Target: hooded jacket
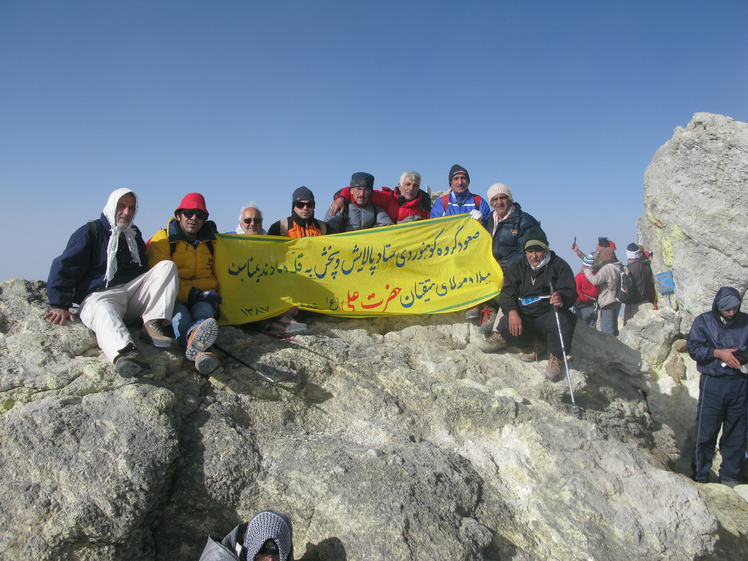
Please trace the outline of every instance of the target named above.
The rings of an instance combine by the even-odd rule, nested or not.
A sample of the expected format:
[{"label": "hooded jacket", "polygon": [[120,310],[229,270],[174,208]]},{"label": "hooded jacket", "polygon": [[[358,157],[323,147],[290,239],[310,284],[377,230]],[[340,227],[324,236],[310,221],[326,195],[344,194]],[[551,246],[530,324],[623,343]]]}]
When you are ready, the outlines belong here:
[{"label": "hooded jacket", "polygon": [[718,291],[714,299],[711,311],[703,313],[696,317],[690,331],[687,342],[688,354],[697,362],[697,370],[703,374],[720,377],[733,376],[745,378],[744,374],[727,366],[720,360],[714,357],[714,349],[745,349],[748,345],[748,314],[739,311],[734,319],[728,322],[724,321],[717,307],[718,301],[726,295],[731,294],[739,298],[739,294],[737,290],[731,287],[722,287]]},{"label": "hooded jacket", "polygon": [[201,291],[218,290],[218,282],[215,272],[214,254],[215,236],[213,229],[213,223],[206,221],[198,233],[195,242],[190,242],[186,239],[177,219],[173,217],[169,222],[166,229],[160,230],[152,237],[148,245],[147,255],[149,268],[161,261],[172,260],[177,266],[179,277],[179,286],[177,302],[189,305],[189,294],[193,287]]},{"label": "hooded jacket", "polygon": [[269,510],[260,512],[248,523],[239,524],[221,541],[213,537],[209,537],[199,561],[252,561],[267,539],[272,539],[278,545],[281,561],[294,561],[293,547],[292,524],[287,516],[279,512]]},{"label": "hooded jacket", "polygon": [[105,279],[107,264],[107,248],[111,234],[111,226],[103,212],[100,218],[81,227],[72,234],[62,255],[55,259],[51,266],[47,284],[47,292],[50,305],[54,308],[69,309],[73,303],[80,304],[89,294],[106,288],[128,283],[147,271],[145,243],[139,230],[134,226],[136,243],[140,257],[140,265],[135,261],[130,253],[126,243],[120,243],[116,252],[117,270],[113,278],[107,286]]},{"label": "hooded jacket", "polygon": [[493,235],[492,248],[494,257],[504,270],[507,266],[525,255],[524,251],[525,235],[532,228],[541,226],[531,214],[522,212],[520,204],[515,202],[513,206],[513,211],[506,220],[499,222],[494,231],[495,223],[495,212],[491,213],[485,225],[486,229]]}]

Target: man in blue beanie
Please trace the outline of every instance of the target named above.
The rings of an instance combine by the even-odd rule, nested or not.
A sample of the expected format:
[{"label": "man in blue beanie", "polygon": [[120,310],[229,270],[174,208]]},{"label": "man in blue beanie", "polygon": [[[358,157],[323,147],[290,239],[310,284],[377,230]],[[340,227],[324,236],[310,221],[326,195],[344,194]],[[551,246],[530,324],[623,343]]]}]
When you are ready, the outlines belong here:
[{"label": "man in blue beanie", "polygon": [[734,355],[735,351],[744,351],[748,345],[748,314],[740,312],[741,300],[737,289],[722,286],[716,294],[711,311],[699,315],[695,320],[688,336],[687,345],[690,356],[696,361],[698,370],[701,374],[699,385],[700,392],[695,427],[694,449],[692,462],[693,480],[707,484],[719,432],[723,429],[719,445],[722,459],[719,472],[720,482],[731,487],[736,486],[745,452],[748,394],[748,376],[741,371],[741,361]]}]

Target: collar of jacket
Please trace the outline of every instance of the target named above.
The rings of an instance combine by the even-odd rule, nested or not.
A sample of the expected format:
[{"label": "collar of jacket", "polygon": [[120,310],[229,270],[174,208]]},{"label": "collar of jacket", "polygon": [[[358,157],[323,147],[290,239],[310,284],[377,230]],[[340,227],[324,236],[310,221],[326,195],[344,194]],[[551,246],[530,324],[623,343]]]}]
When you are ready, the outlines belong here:
[{"label": "collar of jacket", "polygon": [[215,241],[215,236],[210,227],[207,220],[198,232],[195,241],[190,241],[185,237],[178,220],[175,218],[171,218],[167,228],[169,236],[169,242],[184,241],[189,244],[196,246],[205,241]]}]

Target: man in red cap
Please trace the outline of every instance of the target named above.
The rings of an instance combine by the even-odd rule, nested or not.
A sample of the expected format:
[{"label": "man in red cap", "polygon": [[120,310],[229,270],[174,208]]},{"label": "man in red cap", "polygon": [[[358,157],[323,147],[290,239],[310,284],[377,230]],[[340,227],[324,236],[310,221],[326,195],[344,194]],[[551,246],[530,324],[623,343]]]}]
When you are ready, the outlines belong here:
[{"label": "man in red cap", "polygon": [[189,192],[183,199],[166,228],[156,233],[150,241],[147,252],[149,268],[164,260],[171,260],[176,264],[179,275],[179,288],[172,323],[177,340],[186,350],[187,358],[195,362],[196,369],[203,375],[215,375],[222,370],[217,357],[210,349],[218,336],[218,326],[215,319],[221,299],[217,278],[215,274],[215,224],[207,220],[209,215],[203,195]]}]

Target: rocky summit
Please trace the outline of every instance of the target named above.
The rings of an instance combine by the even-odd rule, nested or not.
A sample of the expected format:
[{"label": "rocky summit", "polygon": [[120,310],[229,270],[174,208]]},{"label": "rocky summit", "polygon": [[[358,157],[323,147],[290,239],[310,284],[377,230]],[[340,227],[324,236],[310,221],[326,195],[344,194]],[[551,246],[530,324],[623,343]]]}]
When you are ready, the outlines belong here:
[{"label": "rocky summit", "polygon": [[[687,176],[712,204],[743,215],[728,181],[741,181],[738,146],[746,146],[746,124],[701,113],[656,154],[645,181],[646,214],[641,224],[661,260],[653,268],[673,271],[676,291],[655,310],[646,306],[621,332],[620,340],[578,324],[569,366],[579,416],[573,414],[567,377],[553,384],[544,377],[546,362],[522,363],[514,351],[486,355],[477,349],[478,327],[465,322],[462,313],[362,320],[307,315],[310,331],[291,341],[235,327],[221,327],[217,348],[225,370],[216,377],[201,378],[181,352],[140,345],[153,368],[137,380],[119,377],[98,349],[91,332],[78,322],[61,328],[42,319],[48,308],[43,281],[12,280],[0,283],[0,558],[4,560],[197,560],[209,534],[223,537],[238,523],[267,507],[287,513],[294,523],[295,557],[306,560],[500,560],[739,559],[748,558],[748,486],[696,485],[687,475],[699,376],[683,345],[692,318],[722,283],[739,287],[741,257],[729,265],[732,277],[721,277],[698,257],[706,287],[697,289],[680,267],[696,265],[683,254],[698,255],[689,243],[716,244],[705,221],[685,220],[695,209],[672,200]],[[701,171],[689,176],[687,161],[677,156],[687,142],[704,157],[690,159]],[[736,239],[737,226],[715,260],[728,259]]]}]

